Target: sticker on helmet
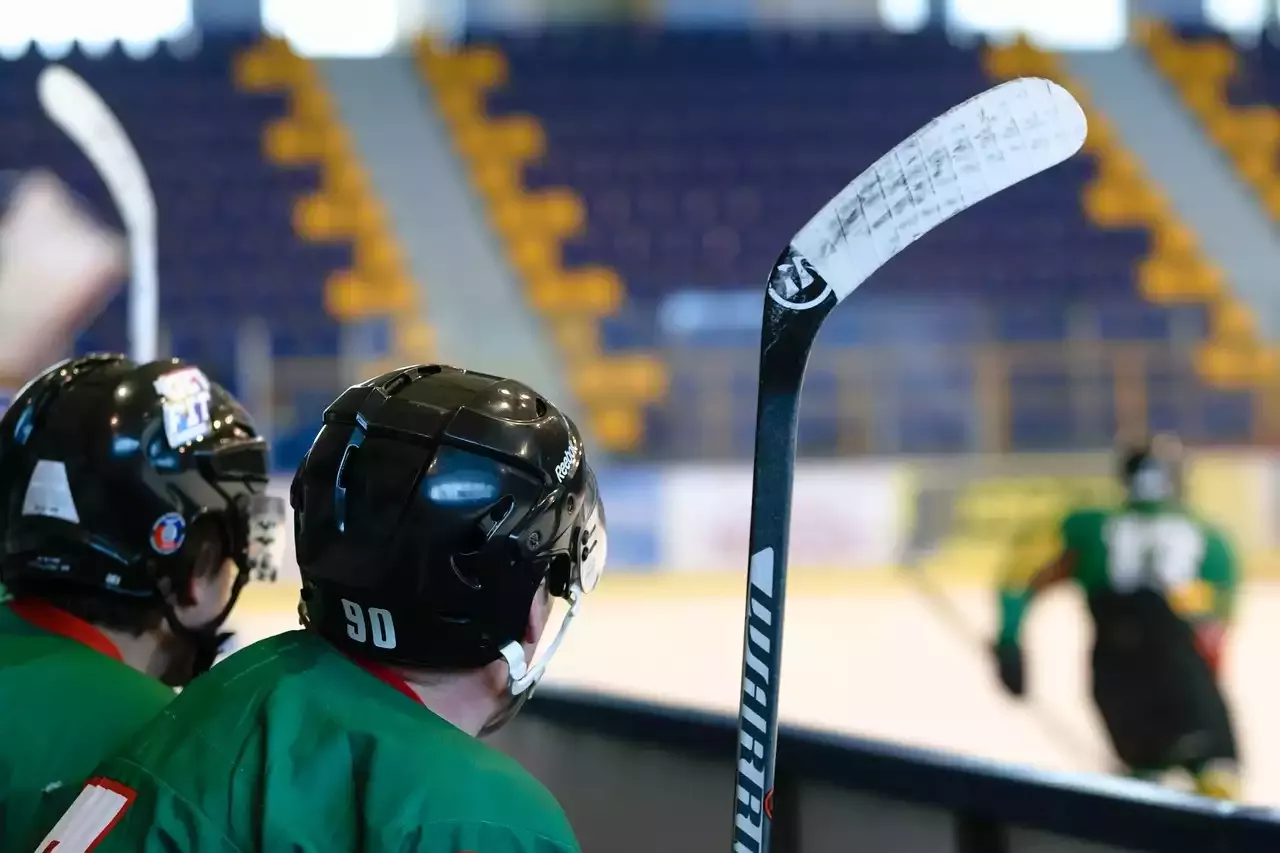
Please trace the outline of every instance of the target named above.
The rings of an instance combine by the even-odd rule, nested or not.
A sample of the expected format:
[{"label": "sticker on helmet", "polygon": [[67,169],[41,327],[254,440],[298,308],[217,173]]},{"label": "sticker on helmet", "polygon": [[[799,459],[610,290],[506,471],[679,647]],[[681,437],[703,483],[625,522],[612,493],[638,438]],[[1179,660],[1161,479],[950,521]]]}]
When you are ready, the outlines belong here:
[{"label": "sticker on helmet", "polygon": [[571,437],[562,459],[554,470],[558,482],[563,483],[576,472],[580,458],[580,450],[577,442]]},{"label": "sticker on helmet", "polygon": [[175,553],[182,545],[185,538],[185,520],[179,513],[170,512],[161,516],[153,525],[151,533],[151,546],[153,550],[162,555],[169,555]]},{"label": "sticker on helmet", "polygon": [[211,382],[199,368],[185,367],[160,376],[152,383],[156,392],[162,399],[164,426],[166,437],[170,446],[174,449],[203,438],[212,432],[211,403]]},{"label": "sticker on helmet", "polygon": [[36,463],[25,493],[22,509],[23,516],[41,516],[59,519],[77,525],[80,520],[75,502],[73,498],[64,462],[41,459]]}]

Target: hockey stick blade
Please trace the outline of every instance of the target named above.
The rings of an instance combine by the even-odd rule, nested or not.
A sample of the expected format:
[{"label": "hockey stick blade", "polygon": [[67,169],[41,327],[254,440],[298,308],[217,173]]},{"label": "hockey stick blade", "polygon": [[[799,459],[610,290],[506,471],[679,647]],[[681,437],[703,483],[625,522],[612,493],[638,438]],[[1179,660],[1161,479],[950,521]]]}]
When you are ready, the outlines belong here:
[{"label": "hockey stick blade", "polygon": [[[933,228],[967,208],[1069,158],[1084,145],[1087,127],[1084,112],[1071,94],[1053,81],[1024,77],[992,88],[945,112],[906,139],[851,182],[797,233],[791,243],[796,255],[813,266],[841,302],[890,259]],[[786,307],[799,307],[817,300],[796,301],[784,286],[769,290]]]},{"label": "hockey stick blade", "polygon": [[735,853],[766,853],[770,849],[782,638],[790,517],[800,393],[811,348],[825,317],[884,264],[925,233],[965,209],[1069,158],[1083,146],[1087,124],[1081,107],[1066,90],[1048,80],[1025,78],[996,86],[936,118],[890,151],[840,192],[792,238],[772,269],[764,301],[750,533],[750,557],[745,619],[733,838]]},{"label": "hockey stick blade", "polygon": [[51,65],[43,69],[37,80],[37,96],[44,112],[75,144],[91,163],[107,187],[128,232],[133,280],[130,291],[130,342],[133,356],[141,362],[156,358],[158,331],[158,286],[156,234],[156,207],[152,189],[140,158],[119,120],[95,90],[78,75],[62,65]]}]

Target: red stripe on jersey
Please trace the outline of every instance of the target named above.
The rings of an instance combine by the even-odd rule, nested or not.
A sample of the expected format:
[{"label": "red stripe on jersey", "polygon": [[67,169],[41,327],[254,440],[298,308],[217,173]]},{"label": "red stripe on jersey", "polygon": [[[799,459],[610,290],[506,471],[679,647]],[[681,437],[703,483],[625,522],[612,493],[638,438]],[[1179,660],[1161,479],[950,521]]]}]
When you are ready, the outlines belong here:
[{"label": "red stripe on jersey", "polygon": [[376,678],[410,699],[416,703],[423,704],[421,698],[401,676],[391,668],[383,664],[351,654],[346,654],[352,662]]},{"label": "red stripe on jersey", "polygon": [[95,626],[46,602],[36,599],[17,599],[9,603],[10,609],[18,616],[36,627],[78,642],[115,660],[123,662],[121,653],[112,641]]}]

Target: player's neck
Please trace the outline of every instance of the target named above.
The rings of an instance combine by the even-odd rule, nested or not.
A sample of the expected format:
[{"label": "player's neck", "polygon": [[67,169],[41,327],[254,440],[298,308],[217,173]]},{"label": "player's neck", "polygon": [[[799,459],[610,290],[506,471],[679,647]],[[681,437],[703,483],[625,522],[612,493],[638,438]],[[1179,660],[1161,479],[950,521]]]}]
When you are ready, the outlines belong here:
[{"label": "player's neck", "polygon": [[137,670],[158,679],[164,672],[167,663],[162,652],[162,645],[155,631],[146,631],[136,636],[130,633],[98,625],[97,629],[116,647],[124,663]]},{"label": "player's neck", "polygon": [[457,728],[472,736],[477,736],[487,722],[498,711],[498,700],[494,695],[488,674],[484,669],[464,674],[452,675],[442,680],[417,680],[410,674],[406,674],[406,682],[427,708]]}]

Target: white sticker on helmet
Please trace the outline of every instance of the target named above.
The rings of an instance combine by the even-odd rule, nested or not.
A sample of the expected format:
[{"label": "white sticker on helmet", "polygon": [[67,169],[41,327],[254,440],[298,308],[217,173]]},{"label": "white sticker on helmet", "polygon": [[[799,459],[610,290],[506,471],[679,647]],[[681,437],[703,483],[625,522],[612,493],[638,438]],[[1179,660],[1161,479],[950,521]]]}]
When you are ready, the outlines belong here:
[{"label": "white sticker on helmet", "polygon": [[80,524],[77,508],[72,495],[64,462],[40,459],[36,463],[24,497],[22,512],[23,516],[41,516],[58,519],[75,524]]},{"label": "white sticker on helmet", "polygon": [[562,483],[571,478],[577,470],[582,452],[577,442],[571,436],[562,459],[554,470],[558,482]]},{"label": "white sticker on helmet", "polygon": [[247,506],[248,537],[247,566],[252,580],[272,582],[277,579],[286,557],[286,506],[284,498],[260,494],[249,496]]},{"label": "white sticker on helmet", "polygon": [[208,436],[212,432],[211,403],[211,382],[199,368],[186,367],[163,375],[153,381],[153,387],[162,399],[165,435],[170,446],[175,449]]},{"label": "white sticker on helmet", "polygon": [[585,552],[580,564],[579,577],[582,591],[587,594],[594,589],[603,573],[607,558],[607,533],[600,505],[598,501],[590,514],[583,530],[582,538]]}]

